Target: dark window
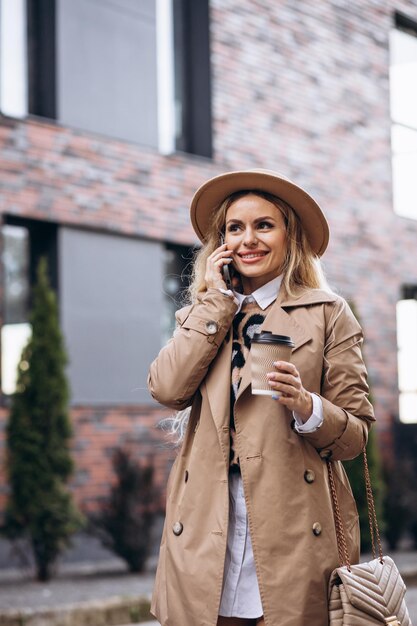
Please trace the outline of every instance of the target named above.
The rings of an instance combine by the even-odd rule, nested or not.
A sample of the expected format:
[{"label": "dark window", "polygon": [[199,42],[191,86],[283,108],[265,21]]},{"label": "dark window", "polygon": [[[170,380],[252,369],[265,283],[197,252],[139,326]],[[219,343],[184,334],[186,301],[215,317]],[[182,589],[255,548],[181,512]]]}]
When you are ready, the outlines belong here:
[{"label": "dark window", "polygon": [[46,256],[48,262],[51,284],[57,290],[57,225],[42,222],[11,217],[6,217],[2,232],[3,245],[4,295],[4,318],[1,330],[1,377],[3,393],[10,394],[14,392],[16,380],[16,370],[20,357],[21,351],[26,344],[31,332],[29,321],[29,314],[31,306],[31,291],[36,279],[36,270],[40,256]]},{"label": "dark window", "polygon": [[157,77],[155,0],[76,0],[57,2],[53,0],[27,0],[29,113],[58,120],[63,124],[154,147],[158,146],[157,109]]},{"label": "dark window", "polygon": [[185,152],[208,157],[212,157],[211,98],[209,18],[209,0],[173,0],[174,11],[175,89],[176,121],[177,125],[176,136],[176,148]]},{"label": "dark window", "polygon": [[28,105],[29,113],[52,119],[56,119],[56,69],[55,65],[56,55],[55,41],[56,37],[55,14],[55,0],[27,0],[28,65]]}]

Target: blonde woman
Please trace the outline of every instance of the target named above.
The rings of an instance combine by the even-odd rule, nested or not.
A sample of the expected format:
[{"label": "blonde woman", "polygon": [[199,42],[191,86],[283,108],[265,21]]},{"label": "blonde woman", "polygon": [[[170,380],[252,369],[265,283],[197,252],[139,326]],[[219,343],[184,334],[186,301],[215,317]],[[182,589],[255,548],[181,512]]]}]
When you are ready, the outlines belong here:
[{"label": "blonde woman", "polygon": [[[191,203],[191,222],[203,245],[195,261],[190,305],[177,312],[177,330],[150,367],[149,388],[155,400],[179,412],[173,426],[182,439],[167,486],[167,508],[151,610],[163,626],[325,626],[327,622],[327,586],[330,573],[339,563],[325,460],[332,459],[352,563],[359,558],[359,533],[356,506],[340,461],[358,456],[366,442],[370,424],[374,420],[361,351],[362,331],[345,301],[327,288],[318,261],[328,245],[328,224],[319,206],[307,192],[283,176],[270,171],[252,170],[226,173],[209,180],[198,189]],[[295,345],[291,363],[277,361],[268,377],[273,396],[251,394],[251,339],[260,329],[291,337]],[[225,267],[229,268],[231,283],[225,284]]]}]

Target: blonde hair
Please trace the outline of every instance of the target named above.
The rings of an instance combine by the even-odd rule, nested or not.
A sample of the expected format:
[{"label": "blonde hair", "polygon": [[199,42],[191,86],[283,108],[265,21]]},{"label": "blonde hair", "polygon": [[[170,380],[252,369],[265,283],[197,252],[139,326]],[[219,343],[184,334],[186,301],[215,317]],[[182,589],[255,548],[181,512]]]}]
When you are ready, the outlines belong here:
[{"label": "blonde hair", "polygon": [[188,298],[190,302],[195,302],[198,295],[208,290],[204,279],[207,259],[221,243],[221,236],[224,235],[227,210],[235,201],[247,195],[256,195],[266,200],[275,206],[283,215],[286,229],[286,253],[281,272],[283,276],[283,286],[287,295],[292,296],[302,287],[329,289],[319,258],[312,250],[299,218],[292,208],[283,200],[269,193],[258,190],[242,190],[227,197],[213,213],[205,244],[197,252],[194,259],[191,282],[188,291]]},{"label": "blonde hair", "polygon": [[[283,214],[286,230],[286,252],[281,272],[283,276],[282,283],[287,295],[294,296],[299,288],[320,288],[327,291],[331,291],[324,274],[319,258],[312,250],[298,216],[290,206],[283,200],[271,194],[258,190],[242,190],[231,195],[222,202],[218,209],[214,211],[207,236],[206,242],[196,253],[193,264],[191,284],[187,290],[188,300],[192,303],[196,301],[198,295],[208,290],[204,279],[207,259],[221,243],[221,238],[224,234],[227,211],[233,203],[240,198],[251,194],[261,197],[273,204]],[[178,412],[173,416],[165,419],[160,422],[161,427],[168,432],[177,447],[181,444],[185,435],[190,413],[190,407]]]}]

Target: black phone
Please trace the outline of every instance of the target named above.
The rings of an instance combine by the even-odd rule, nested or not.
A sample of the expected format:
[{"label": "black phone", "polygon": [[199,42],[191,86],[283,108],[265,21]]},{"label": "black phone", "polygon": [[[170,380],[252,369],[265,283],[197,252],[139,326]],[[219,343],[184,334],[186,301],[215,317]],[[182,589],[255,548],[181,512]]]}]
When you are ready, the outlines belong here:
[{"label": "black phone", "polygon": [[[222,266],[222,274],[227,287],[227,289],[233,290],[233,289],[230,270],[228,264],[227,266],[226,264]],[[222,234],[220,240],[221,238],[221,244],[222,246],[225,242],[224,235]]]}]

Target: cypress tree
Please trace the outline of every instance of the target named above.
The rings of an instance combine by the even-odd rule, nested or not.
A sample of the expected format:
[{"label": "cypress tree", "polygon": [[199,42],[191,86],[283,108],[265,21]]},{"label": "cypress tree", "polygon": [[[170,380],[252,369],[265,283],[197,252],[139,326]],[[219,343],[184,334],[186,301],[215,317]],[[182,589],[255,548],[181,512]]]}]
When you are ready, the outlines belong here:
[{"label": "cypress tree", "polygon": [[56,297],[49,283],[46,259],[40,259],[37,270],[37,280],[33,293],[33,304],[30,320],[32,328],[32,336],[22,353],[18,369],[17,388],[13,396],[7,430],[8,472],[10,491],[3,530],[8,539],[27,538],[33,551],[38,580],[47,580],[51,577],[53,565],[61,552],[70,542],[71,535],[82,524],[82,519],[74,505],[67,484],[73,469],[69,446],[72,433],[68,410],[69,390],[65,374],[67,359],[62,335],[60,329]]}]

